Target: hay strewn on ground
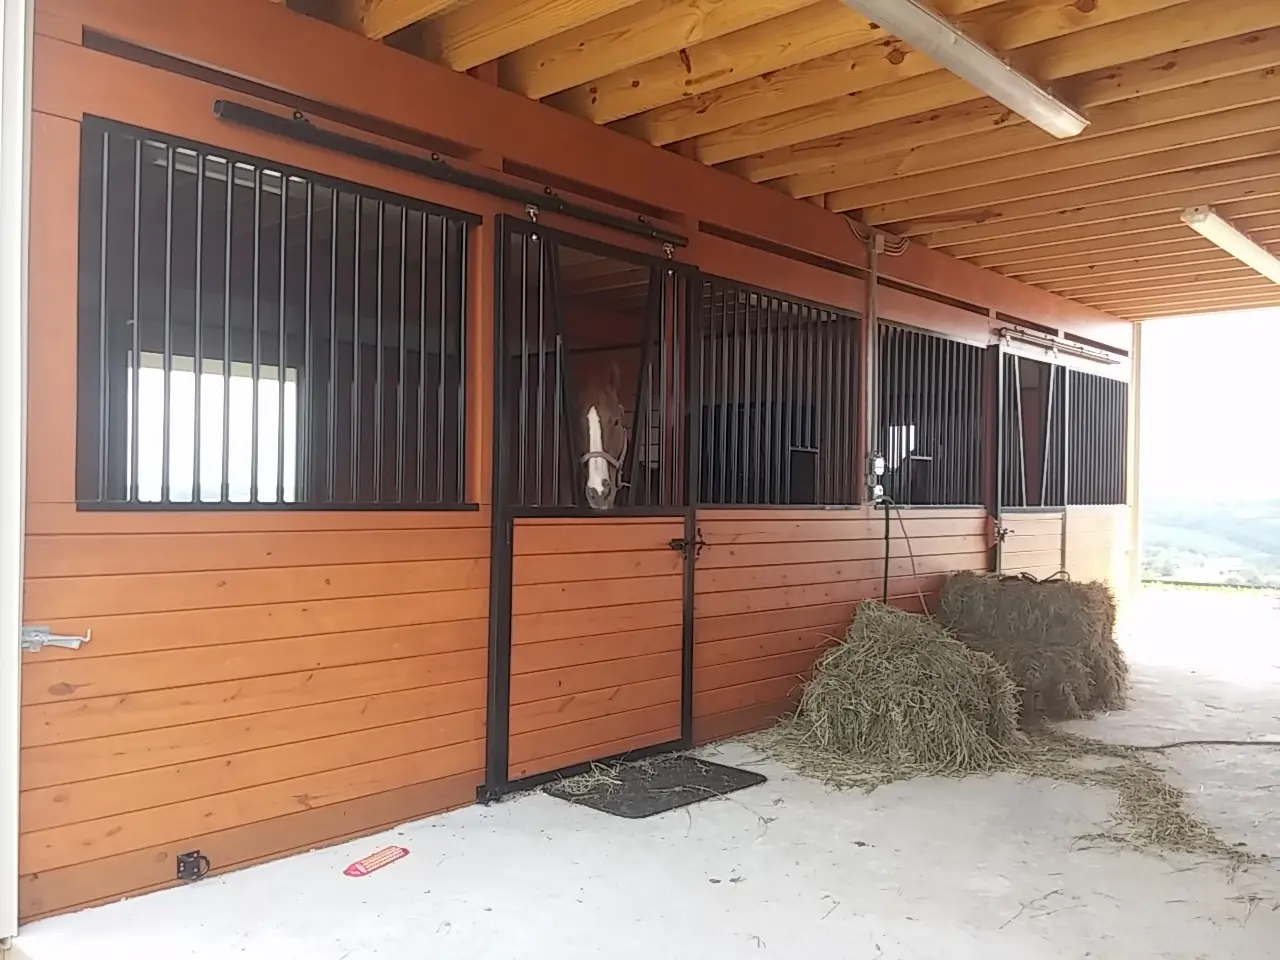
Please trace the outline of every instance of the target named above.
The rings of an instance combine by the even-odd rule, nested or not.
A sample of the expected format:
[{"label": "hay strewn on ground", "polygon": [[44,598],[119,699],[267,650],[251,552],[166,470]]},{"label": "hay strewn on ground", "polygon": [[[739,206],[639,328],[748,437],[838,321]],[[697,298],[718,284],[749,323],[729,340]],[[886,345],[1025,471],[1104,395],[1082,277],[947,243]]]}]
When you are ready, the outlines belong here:
[{"label": "hay strewn on ground", "polygon": [[860,606],[845,639],[821,657],[794,716],[748,740],[765,754],[809,776],[836,787],[868,789],[915,776],[1008,773],[1115,790],[1118,801],[1114,825],[1096,838],[1140,848],[1210,855],[1237,866],[1254,859],[1249,853],[1225,843],[1210,826],[1189,811],[1184,793],[1169,783],[1158,766],[1133,747],[1112,745],[1042,727],[1027,735],[1017,727],[1018,692],[1005,669],[988,655],[958,642],[936,621],[868,601]]},{"label": "hay strewn on ground", "polygon": [[1128,670],[1115,637],[1115,601],[1109,589],[1102,583],[1076,583],[1064,579],[1038,580],[963,573],[949,577],[942,590],[937,619],[969,647],[988,653],[1005,666],[1022,692],[1022,721],[1028,726],[1044,719],[1079,719],[1096,711],[1123,708],[1126,696]]}]

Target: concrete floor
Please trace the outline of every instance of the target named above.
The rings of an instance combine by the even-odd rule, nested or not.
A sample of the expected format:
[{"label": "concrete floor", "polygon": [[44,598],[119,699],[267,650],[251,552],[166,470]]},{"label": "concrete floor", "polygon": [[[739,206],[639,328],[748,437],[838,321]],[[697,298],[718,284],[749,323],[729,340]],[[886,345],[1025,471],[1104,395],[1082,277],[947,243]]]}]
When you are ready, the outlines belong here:
[{"label": "concrete floor", "polygon": [[[22,931],[17,947],[31,960],[260,957],[341,960],[348,958],[665,958],[865,958],[869,960],[1089,958],[1273,958],[1280,955],[1280,865],[1255,866],[1233,877],[1218,864],[1088,846],[1075,839],[1105,823],[1114,805],[1106,792],[1008,777],[911,781],[865,794],[833,792],[760,759],[740,744],[727,744],[708,752],[724,762],[752,764],[771,778],[759,787],[647,820],[627,822],[538,794],[421,821],[384,834],[130,901],[38,923]],[[1143,598],[1136,638],[1130,645],[1136,697],[1132,709],[1073,726],[1116,742],[1152,743],[1191,738],[1280,738],[1280,601],[1274,597],[1152,591]],[[1244,841],[1257,852],[1280,854],[1280,748],[1186,748],[1169,754],[1171,774],[1231,842]],[[365,878],[344,877],[346,865],[389,844],[406,846],[409,856]]]}]

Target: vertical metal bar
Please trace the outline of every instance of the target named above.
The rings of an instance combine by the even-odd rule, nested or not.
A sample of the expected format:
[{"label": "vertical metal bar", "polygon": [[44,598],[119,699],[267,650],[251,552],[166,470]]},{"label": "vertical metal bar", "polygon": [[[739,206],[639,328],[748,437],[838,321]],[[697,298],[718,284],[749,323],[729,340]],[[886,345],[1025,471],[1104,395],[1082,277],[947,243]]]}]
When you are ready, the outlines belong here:
[{"label": "vertical metal bar", "polygon": [[731,337],[729,331],[729,296],[736,296],[736,286],[721,282],[718,287],[720,314],[718,353],[721,371],[719,381],[718,404],[721,410],[717,419],[719,440],[718,477],[718,493],[715,503],[722,505],[729,503],[731,492],[729,480],[730,468],[728,457],[728,443],[730,428],[730,408],[732,397],[730,376]]},{"label": "vertical metal bar", "polygon": [[956,342],[951,340],[943,340],[939,374],[940,380],[940,439],[939,450],[941,465],[935,473],[938,483],[939,503],[955,504],[954,479],[957,465],[956,456],[957,451],[953,385],[954,361]]},{"label": "vertical metal bar", "polygon": [[444,502],[445,477],[447,405],[446,400],[446,385],[448,377],[447,357],[448,353],[448,329],[447,325],[449,286],[448,280],[449,222],[442,216],[440,223],[440,250],[439,273],[440,283],[438,337],[436,464],[437,476],[437,502]]},{"label": "vertical metal bar", "polygon": [[1022,377],[1021,379],[1022,362],[1020,358],[1014,360],[1015,393],[1016,402],[1016,422],[1018,433],[1018,450],[1017,459],[1019,500],[1021,506],[1029,506],[1028,497],[1027,474],[1027,443],[1023,405]]},{"label": "vertical metal bar", "polygon": [[105,131],[101,134],[102,152],[101,203],[99,213],[99,243],[98,274],[99,280],[98,355],[99,393],[98,416],[98,463],[96,491],[98,501],[110,499],[110,474],[111,452],[115,446],[110,427],[112,421],[110,400],[114,392],[111,388],[112,364],[110,313],[108,303],[109,200],[111,183],[110,168],[110,150],[111,134]]},{"label": "vertical metal bar", "polygon": [[337,319],[338,245],[340,194],[335,186],[331,191],[330,258],[329,281],[329,340],[328,347],[329,369],[327,388],[326,479],[326,502],[332,503],[336,496],[337,399],[338,383],[338,336]]},{"label": "vertical metal bar", "polygon": [[194,430],[193,435],[191,502],[198,503],[201,499],[201,468],[202,400],[203,353],[202,344],[203,302],[203,252],[205,155],[201,152],[196,153],[196,205],[194,249],[193,358],[194,362],[193,401]]},{"label": "vertical metal bar", "polygon": [[407,377],[407,304],[409,276],[408,271],[408,230],[409,208],[400,205],[400,262],[398,352],[398,360],[396,394],[397,415],[396,442],[396,466],[394,482],[396,503],[404,503],[405,484],[406,408],[405,386]]},{"label": "vertical metal bar", "polygon": [[281,505],[284,501],[284,460],[285,390],[288,368],[286,351],[287,236],[289,177],[281,172],[280,179],[281,196],[280,203],[280,237],[279,290],[277,393],[277,450],[276,491],[275,502]]},{"label": "vertical metal bar", "polygon": [[258,476],[260,359],[260,283],[262,211],[262,171],[260,167],[254,171],[254,230],[252,276],[251,338],[252,342],[251,375],[251,438],[250,461],[250,502],[256,503],[259,499]]},{"label": "vertical metal bar", "polygon": [[729,437],[730,444],[730,458],[725,467],[730,470],[728,499],[726,502],[736,504],[741,502],[739,489],[740,473],[739,455],[741,443],[739,409],[742,396],[741,369],[741,339],[738,331],[739,303],[742,292],[741,288],[733,286],[732,351],[732,386],[730,393],[732,424]]},{"label": "vertical metal bar", "polygon": [[173,286],[172,281],[174,180],[175,150],[171,144],[166,150],[165,237],[164,270],[162,422],[161,486],[160,501],[165,504],[170,501],[171,406],[173,347],[172,336]]},{"label": "vertical metal bar", "polygon": [[[528,427],[528,379],[529,375],[528,322],[529,275],[528,264],[530,241],[528,234],[522,231],[519,234],[521,251],[520,298],[520,387],[518,395],[518,421],[517,504],[529,505],[527,494],[526,455],[529,438]],[[541,299],[544,295],[542,284],[542,248],[538,246],[539,268],[537,294],[541,311]]]},{"label": "vertical metal bar", "polygon": [[372,479],[372,502],[381,503],[383,498],[382,483],[382,472],[384,452],[384,297],[385,209],[385,203],[380,199],[376,202],[377,232],[375,244],[375,329],[374,342],[375,354],[373,394],[374,448]]},{"label": "vertical metal bar", "polygon": [[312,326],[313,265],[314,245],[314,183],[309,178],[306,183],[305,201],[306,205],[304,255],[303,334],[303,366],[299,380],[298,390],[300,394],[305,390],[305,401],[302,405],[302,421],[298,432],[301,436],[297,457],[299,465],[298,491],[295,499],[302,502],[313,502],[313,449],[315,380],[314,367],[314,342]]},{"label": "vertical metal bar", "polygon": [[363,196],[354,193],[353,198],[354,223],[353,228],[353,261],[352,266],[353,288],[352,337],[352,356],[353,360],[351,401],[350,460],[349,469],[352,503],[360,503],[360,473],[359,469],[361,457],[360,439],[361,427],[361,319],[360,315],[362,226],[363,214]]},{"label": "vertical metal bar", "polygon": [[141,202],[142,141],[135,139],[133,234],[132,310],[131,395],[130,462],[129,500],[136,503],[139,493],[139,430],[141,343],[140,331],[142,319],[140,312]]},{"label": "vertical metal bar", "polygon": [[776,354],[773,338],[775,331],[773,320],[777,302],[777,297],[763,298],[763,334],[760,347],[765,361],[765,372],[759,395],[763,410],[763,428],[762,439],[763,455],[761,459],[762,473],[761,496],[759,502],[767,504],[775,503],[773,478],[778,458],[774,418],[775,409],[774,396],[774,369]]},{"label": "vertical metal bar", "polygon": [[220,501],[225,503],[230,500],[229,473],[231,360],[232,356],[231,316],[232,312],[233,219],[235,176],[235,163],[227,159],[226,164],[227,186],[226,229],[224,260],[223,342],[222,365],[223,383],[222,387],[221,452]]},{"label": "vertical metal bar", "polygon": [[455,317],[454,331],[457,343],[456,378],[456,389],[457,401],[455,446],[456,452],[454,501],[461,503],[467,498],[466,484],[467,418],[467,350],[469,309],[468,286],[469,228],[465,221],[456,224],[458,235],[457,258],[458,307]]},{"label": "vertical metal bar", "polygon": [[[672,401],[671,390],[671,357],[672,335],[670,325],[672,318],[668,313],[663,295],[664,284],[659,273],[658,283],[653,285],[653,295],[658,298],[657,308],[658,332],[658,389],[657,400],[662,406],[658,412],[658,507],[675,502],[675,478],[670,457],[672,438],[668,431],[668,418]],[[644,441],[648,443],[648,435]]]},{"label": "vertical metal bar", "polygon": [[[537,340],[538,359],[537,368],[535,435],[534,467],[536,480],[535,504],[542,505],[546,502],[543,489],[544,469],[545,423],[544,407],[547,369],[552,358],[547,349],[545,325],[545,305],[547,290],[545,261],[548,254],[545,248],[538,261]],[[560,398],[562,386],[559,375],[558,362],[553,390],[555,400]],[[552,456],[557,456],[559,451],[557,429],[556,446]],[[560,418],[556,415],[557,424]]]},{"label": "vertical metal bar", "polygon": [[[420,504],[426,501],[426,435],[425,431],[426,417],[427,357],[426,345],[427,329],[427,294],[429,214],[423,210],[420,214],[421,234],[419,268],[418,335],[417,424],[416,463],[416,502]],[[495,332],[495,341],[502,344],[504,331],[500,329]],[[509,251],[504,250],[501,255],[501,263],[505,265]],[[504,375],[504,367],[494,371],[495,378]],[[495,420],[501,415],[501,411],[495,411]]]},{"label": "vertical metal bar", "polygon": [[1043,434],[1043,448],[1041,462],[1041,480],[1038,506],[1049,506],[1050,494],[1049,480],[1052,463],[1054,420],[1054,405],[1055,381],[1057,369],[1056,365],[1050,363],[1045,365],[1048,370],[1048,380],[1044,392],[1046,400]]},{"label": "vertical metal bar", "polygon": [[750,388],[748,392],[751,403],[751,423],[749,427],[751,442],[748,446],[748,455],[751,471],[748,498],[751,503],[762,503],[762,494],[764,439],[763,431],[764,373],[763,356],[766,349],[761,330],[761,317],[767,308],[765,294],[761,292],[756,295],[754,310],[748,310],[747,322],[748,328],[748,339],[754,359],[754,368],[749,368]]}]

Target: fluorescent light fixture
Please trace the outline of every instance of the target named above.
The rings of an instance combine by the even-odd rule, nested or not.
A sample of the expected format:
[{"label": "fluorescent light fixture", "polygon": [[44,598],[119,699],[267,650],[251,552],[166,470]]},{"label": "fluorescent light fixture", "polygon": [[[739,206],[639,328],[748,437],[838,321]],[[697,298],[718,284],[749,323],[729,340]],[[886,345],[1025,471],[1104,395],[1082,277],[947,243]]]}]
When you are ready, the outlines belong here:
[{"label": "fluorescent light fixture", "polygon": [[1215,212],[1211,206],[1196,206],[1184,211],[1180,219],[1210,241],[1275,283],[1280,284],[1280,260]]},{"label": "fluorescent light fixture", "polygon": [[1089,122],[1071,107],[1056,98],[1032,79],[1009,65],[991,49],[971,39],[938,14],[915,0],[843,0],[845,5],[886,29],[920,52],[1055,137],[1063,139],[1078,136]]}]

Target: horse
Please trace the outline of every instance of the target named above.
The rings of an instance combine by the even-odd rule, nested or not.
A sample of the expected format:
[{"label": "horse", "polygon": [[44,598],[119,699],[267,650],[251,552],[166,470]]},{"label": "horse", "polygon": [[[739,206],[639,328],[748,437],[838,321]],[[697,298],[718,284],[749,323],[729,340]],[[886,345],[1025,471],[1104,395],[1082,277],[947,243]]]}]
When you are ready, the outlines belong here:
[{"label": "horse", "polygon": [[622,472],[629,441],[629,428],[620,394],[621,375],[616,361],[603,369],[597,366],[585,372],[576,394],[582,454],[581,461],[585,469],[585,496],[588,507],[603,512],[612,508],[623,481]]}]

